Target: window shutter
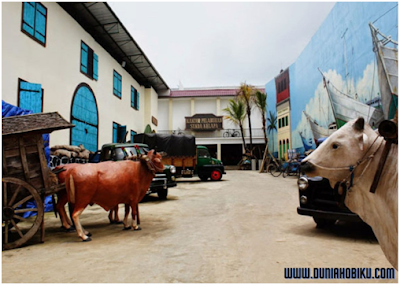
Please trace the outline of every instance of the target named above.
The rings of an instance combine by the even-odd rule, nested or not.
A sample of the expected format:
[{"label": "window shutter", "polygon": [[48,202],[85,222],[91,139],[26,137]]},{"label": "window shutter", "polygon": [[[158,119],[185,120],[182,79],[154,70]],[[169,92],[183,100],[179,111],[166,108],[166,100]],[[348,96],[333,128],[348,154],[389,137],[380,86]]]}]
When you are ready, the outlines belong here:
[{"label": "window shutter", "polygon": [[118,124],[114,123],[113,124],[113,138],[112,142],[115,143],[117,143],[118,137]]},{"label": "window shutter", "polygon": [[88,58],[88,49],[87,45],[82,42],[81,45],[81,71],[87,74]]},{"label": "window shutter", "polygon": [[134,102],[135,98],[134,100],[135,93],[135,89],[131,86],[131,107],[135,108],[133,107],[135,107]]},{"label": "window shutter", "polygon": [[24,2],[23,4],[24,9],[23,20],[23,29],[31,35],[34,36],[35,15],[35,3],[33,2]]},{"label": "window shutter", "polygon": [[38,3],[36,3],[36,10],[35,29],[35,36],[40,42],[45,43],[46,29],[46,10],[43,6]]},{"label": "window shutter", "polygon": [[42,111],[42,95],[43,97],[42,91],[41,84],[30,83],[28,82],[20,81],[19,107],[29,110],[33,111],[33,113],[41,113]]},{"label": "window shutter", "polygon": [[137,92],[137,96],[135,97],[137,97],[136,104],[137,110],[139,110],[139,106],[140,106],[139,102],[140,96],[139,92]]},{"label": "window shutter", "polygon": [[96,80],[98,80],[98,58],[97,54],[93,53],[93,78]]}]

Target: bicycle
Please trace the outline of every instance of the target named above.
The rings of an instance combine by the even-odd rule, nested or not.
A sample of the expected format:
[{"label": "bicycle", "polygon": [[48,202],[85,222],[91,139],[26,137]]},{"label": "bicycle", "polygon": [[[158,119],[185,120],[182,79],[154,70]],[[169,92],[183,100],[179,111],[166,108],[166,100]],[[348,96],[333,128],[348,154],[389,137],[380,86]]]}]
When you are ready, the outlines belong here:
[{"label": "bicycle", "polygon": [[284,169],[281,161],[273,159],[268,166],[268,171],[272,176],[277,177],[281,175],[283,173]]},{"label": "bicycle", "polygon": [[292,161],[288,161],[285,166],[283,172],[283,177],[285,178],[288,176],[294,175],[298,177],[300,177],[300,163],[296,160],[290,160]]},{"label": "bicycle", "polygon": [[223,137],[238,137],[240,136],[240,132],[233,129],[232,130],[228,129],[227,131],[223,133]]}]

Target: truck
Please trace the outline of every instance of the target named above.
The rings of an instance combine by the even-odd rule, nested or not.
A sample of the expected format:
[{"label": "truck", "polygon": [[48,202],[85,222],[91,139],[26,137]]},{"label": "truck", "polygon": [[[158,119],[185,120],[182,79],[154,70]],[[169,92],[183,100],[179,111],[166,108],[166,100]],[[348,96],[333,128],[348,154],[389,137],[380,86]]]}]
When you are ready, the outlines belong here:
[{"label": "truck", "polygon": [[[143,154],[147,153],[149,149],[148,145],[144,144],[136,143],[109,143],[102,146],[101,150],[98,150],[94,158],[89,162],[117,161],[124,160],[125,157],[131,155]],[[167,199],[168,192],[168,188],[177,186],[175,176],[176,169],[173,165],[169,165],[164,163],[164,169],[163,173],[156,173],[146,194],[149,195],[153,193],[157,193],[158,197],[163,200]]]},{"label": "truck", "polygon": [[163,153],[162,160],[163,164],[172,165],[176,167],[176,177],[192,177],[196,175],[203,181],[207,181],[209,178],[213,181],[221,180],[223,174],[226,174],[223,163],[219,159],[212,158],[207,147],[198,145],[196,147],[195,137],[190,135],[174,135],[151,133],[142,133],[134,136],[134,142],[148,145],[150,149],[155,149],[158,151]]}]

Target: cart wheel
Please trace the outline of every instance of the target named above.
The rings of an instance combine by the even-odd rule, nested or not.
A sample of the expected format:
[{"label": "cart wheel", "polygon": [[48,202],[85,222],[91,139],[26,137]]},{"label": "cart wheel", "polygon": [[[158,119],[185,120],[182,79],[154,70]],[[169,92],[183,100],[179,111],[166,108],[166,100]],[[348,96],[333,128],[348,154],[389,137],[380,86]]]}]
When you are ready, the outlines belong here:
[{"label": "cart wheel", "polygon": [[[12,249],[20,246],[26,242],[38,231],[44,216],[44,208],[42,200],[36,189],[25,181],[15,178],[6,177],[2,179],[3,207],[2,223],[3,227],[3,249]],[[37,208],[26,208],[26,202],[33,199],[36,202]],[[23,218],[23,214],[31,211],[36,212],[37,216],[30,218]]]}]

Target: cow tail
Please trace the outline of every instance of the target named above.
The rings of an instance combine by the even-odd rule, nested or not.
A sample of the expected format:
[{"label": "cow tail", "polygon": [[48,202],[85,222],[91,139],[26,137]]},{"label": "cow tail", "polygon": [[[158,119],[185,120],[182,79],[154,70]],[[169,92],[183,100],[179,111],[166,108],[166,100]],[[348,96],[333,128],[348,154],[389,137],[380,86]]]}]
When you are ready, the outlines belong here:
[{"label": "cow tail", "polygon": [[69,197],[69,202],[71,203],[75,203],[75,189],[74,180],[72,175],[69,175],[69,179],[66,179],[66,187],[68,191]]}]

